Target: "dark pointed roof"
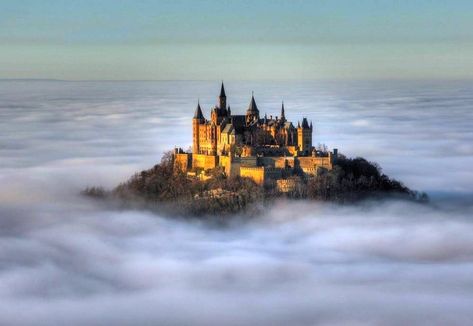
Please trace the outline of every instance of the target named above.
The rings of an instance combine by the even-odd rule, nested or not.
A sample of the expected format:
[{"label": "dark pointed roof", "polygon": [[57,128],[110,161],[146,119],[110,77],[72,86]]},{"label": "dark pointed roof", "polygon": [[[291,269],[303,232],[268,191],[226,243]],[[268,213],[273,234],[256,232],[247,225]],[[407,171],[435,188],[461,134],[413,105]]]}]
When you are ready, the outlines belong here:
[{"label": "dark pointed roof", "polygon": [[252,96],[249,107],[248,106],[247,113],[259,113],[259,111],[256,104],[254,97],[254,95],[252,95]]},{"label": "dark pointed roof", "polygon": [[310,128],[308,123],[307,118],[303,118],[302,123],[302,128]]},{"label": "dark pointed roof", "polygon": [[285,118],[285,112],[284,103],[282,100],[281,115],[281,119],[284,120]]},{"label": "dark pointed roof", "polygon": [[195,113],[193,118],[196,119],[204,119],[204,117],[200,106],[200,102],[198,102],[197,109],[196,107]]},{"label": "dark pointed roof", "polygon": [[224,86],[224,84],[222,80],[220,93],[219,97],[226,97]]}]

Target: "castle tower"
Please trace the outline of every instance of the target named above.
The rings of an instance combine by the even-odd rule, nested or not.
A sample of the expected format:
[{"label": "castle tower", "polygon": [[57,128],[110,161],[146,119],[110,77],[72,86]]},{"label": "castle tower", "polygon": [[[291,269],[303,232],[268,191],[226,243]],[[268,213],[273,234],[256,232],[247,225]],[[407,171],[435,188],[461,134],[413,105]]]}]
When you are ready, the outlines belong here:
[{"label": "castle tower", "polygon": [[220,94],[218,99],[219,107],[221,110],[226,110],[226,96],[223,81],[222,82],[221,87]]},{"label": "castle tower", "polygon": [[252,93],[252,97],[250,103],[250,104],[246,112],[246,123],[247,125],[251,123],[252,121],[260,119],[259,118],[259,111],[255,102],[254,96]]},{"label": "castle tower", "polygon": [[313,128],[309,124],[306,118],[303,118],[302,123],[302,125],[298,124],[297,133],[298,138],[298,142],[297,143],[300,151],[304,152],[304,155],[308,155],[311,151],[312,147],[312,132]]},{"label": "castle tower", "polygon": [[200,125],[205,122],[205,118],[204,117],[200,106],[200,102],[199,101],[192,121],[193,131],[193,153],[199,153],[200,149],[199,137],[200,137],[199,133]]},{"label": "castle tower", "polygon": [[285,114],[284,102],[282,100],[281,115],[281,119],[280,119],[283,124],[286,121]]},{"label": "castle tower", "polygon": [[214,107],[211,111],[211,121],[217,125],[221,125],[220,124],[224,118],[229,116],[229,114],[226,105],[227,104],[225,91],[223,82],[222,81],[220,93],[218,97],[218,101],[217,106]]}]

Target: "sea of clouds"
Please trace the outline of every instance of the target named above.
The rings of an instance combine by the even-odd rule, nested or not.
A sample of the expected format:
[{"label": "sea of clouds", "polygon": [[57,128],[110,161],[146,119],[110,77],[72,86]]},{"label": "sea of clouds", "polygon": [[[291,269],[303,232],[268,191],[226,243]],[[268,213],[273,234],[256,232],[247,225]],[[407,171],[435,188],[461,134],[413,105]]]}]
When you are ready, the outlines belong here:
[{"label": "sea of clouds", "polygon": [[138,170],[147,168],[159,161],[161,154],[176,145],[186,148],[191,144],[190,119],[199,97],[207,117],[209,107],[216,102],[220,84],[216,82],[100,82],[0,81],[0,325],[183,325],[267,325],[450,324],[468,324],[473,317],[473,169],[473,83],[467,81],[449,82],[230,82],[226,84],[228,100],[234,113],[244,113],[253,89],[260,111],[279,116],[280,103],[284,98],[287,118],[294,121],[305,115],[315,123],[314,143],[324,143],[350,156],[362,156],[379,163],[387,174],[415,189],[428,192],[432,199],[428,205],[395,201],[373,202],[345,206],[317,203],[281,201],[259,218],[250,222],[237,219],[229,226],[219,227],[198,222],[178,220],[144,211],[118,211],[79,196],[77,192],[89,185],[114,186]]}]

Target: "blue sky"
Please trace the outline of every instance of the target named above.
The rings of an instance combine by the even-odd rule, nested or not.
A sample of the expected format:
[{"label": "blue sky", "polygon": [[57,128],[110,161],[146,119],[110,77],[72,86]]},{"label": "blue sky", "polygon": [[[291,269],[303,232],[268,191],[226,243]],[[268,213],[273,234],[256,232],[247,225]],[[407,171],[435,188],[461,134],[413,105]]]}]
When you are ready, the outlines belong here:
[{"label": "blue sky", "polygon": [[440,1],[414,0],[408,1],[368,0],[348,1],[334,0],[318,1],[282,0],[226,1],[205,0],[201,1],[179,0],[168,1],[128,0],[24,0],[10,1],[0,0],[0,78],[115,79],[367,79],[371,78],[446,79],[473,78],[473,1],[459,0]]}]

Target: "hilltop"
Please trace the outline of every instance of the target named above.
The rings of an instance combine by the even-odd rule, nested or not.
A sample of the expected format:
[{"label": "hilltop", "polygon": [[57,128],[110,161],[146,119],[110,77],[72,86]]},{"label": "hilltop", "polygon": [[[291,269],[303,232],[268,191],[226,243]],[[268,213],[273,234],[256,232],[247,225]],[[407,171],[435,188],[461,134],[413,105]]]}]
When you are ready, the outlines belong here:
[{"label": "hilltop", "polygon": [[129,180],[108,192],[100,188],[89,188],[83,192],[90,196],[115,198],[126,205],[142,204],[148,207],[164,209],[183,215],[201,215],[232,214],[244,211],[248,213],[256,212],[267,203],[281,197],[342,202],[351,202],[369,198],[389,195],[417,200],[425,200],[427,196],[411,190],[398,181],[386,176],[378,165],[361,158],[351,159],[339,154],[335,147],[331,152],[325,145],[313,146],[313,134],[316,126],[305,117],[294,124],[286,118],[286,107],[282,101],[279,116],[261,115],[253,93],[245,114],[235,114],[228,104],[225,88],[222,81],[216,105],[210,108],[210,119],[206,119],[199,100],[192,119],[193,147],[187,151],[177,148],[164,156],[160,164],[136,174]]},{"label": "hilltop", "polygon": [[227,176],[223,169],[218,168],[207,171],[208,178],[204,180],[194,177],[190,177],[183,171],[175,167],[174,155],[169,151],[163,157],[160,163],[149,169],[135,174],[128,180],[111,190],[105,190],[100,187],[92,187],[82,191],[85,195],[96,198],[113,200],[123,207],[142,207],[169,212],[182,216],[226,215],[240,213],[254,215],[272,202],[282,198],[327,201],[342,203],[351,203],[367,199],[392,197],[418,201],[427,201],[426,194],[413,191],[398,181],[390,178],[384,174],[379,166],[362,158],[349,159],[340,154],[334,169],[321,172],[318,176],[296,175],[290,176],[286,179],[288,183],[296,186],[283,189],[258,184],[250,178],[238,176]]}]

